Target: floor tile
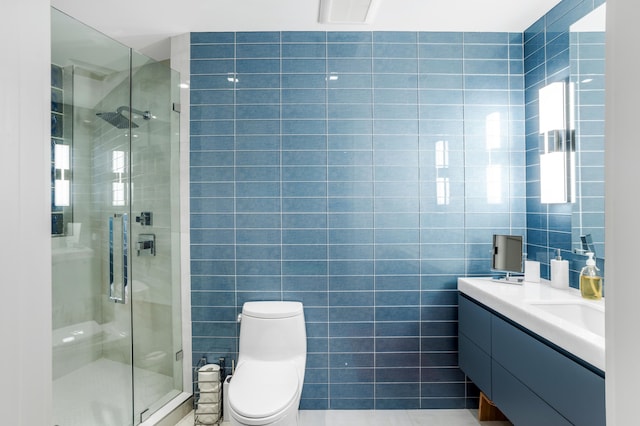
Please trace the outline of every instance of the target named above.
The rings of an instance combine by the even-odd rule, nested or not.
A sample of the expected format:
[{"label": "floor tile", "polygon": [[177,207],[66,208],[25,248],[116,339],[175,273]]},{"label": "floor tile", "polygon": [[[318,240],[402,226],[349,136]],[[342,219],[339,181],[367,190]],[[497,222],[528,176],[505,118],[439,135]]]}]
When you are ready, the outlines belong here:
[{"label": "floor tile", "polygon": [[[492,421],[480,422],[477,418],[477,410],[458,410],[435,409],[431,410],[300,410],[299,426],[417,426],[421,425],[438,426],[513,426],[509,421]],[[175,426],[193,426],[193,411]]]}]

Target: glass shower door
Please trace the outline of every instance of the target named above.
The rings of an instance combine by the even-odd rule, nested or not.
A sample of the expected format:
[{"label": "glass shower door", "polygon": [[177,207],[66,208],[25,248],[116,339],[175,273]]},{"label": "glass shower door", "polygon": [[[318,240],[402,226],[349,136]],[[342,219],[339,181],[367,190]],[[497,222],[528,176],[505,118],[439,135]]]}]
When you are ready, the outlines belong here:
[{"label": "glass shower door", "polygon": [[177,203],[178,168],[177,113],[172,112],[173,74],[167,66],[141,55],[69,17],[52,9],[52,119],[51,156],[53,303],[53,366],[54,424],[62,426],[118,426],[137,425],[182,390],[179,258],[179,207]]}]

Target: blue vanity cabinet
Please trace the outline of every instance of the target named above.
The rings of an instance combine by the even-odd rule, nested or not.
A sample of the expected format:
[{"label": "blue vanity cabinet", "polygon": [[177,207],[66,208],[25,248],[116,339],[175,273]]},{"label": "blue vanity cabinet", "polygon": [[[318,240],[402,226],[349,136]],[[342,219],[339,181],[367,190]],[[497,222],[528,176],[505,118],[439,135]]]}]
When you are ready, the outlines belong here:
[{"label": "blue vanity cabinet", "polygon": [[542,399],[538,396],[526,386],[517,378],[495,361],[493,361],[492,369],[494,385],[493,402],[505,415],[505,416],[517,426],[571,426],[572,424]]},{"label": "blue vanity cabinet", "polygon": [[[575,425],[594,426],[605,424],[605,387],[604,378],[585,366],[561,352],[499,317],[494,315],[492,319],[492,358],[558,412]],[[493,400],[499,406],[499,397]],[[498,386],[494,380],[493,386]]]},{"label": "blue vanity cabinet", "polygon": [[[604,373],[576,358],[536,335],[460,293],[459,298],[459,347],[460,367],[515,425],[565,425],[596,426],[605,425],[605,392]],[[477,373],[478,364],[486,366],[488,356],[490,364],[488,377]],[[487,315],[490,323],[487,331]],[[487,349],[487,333],[490,341]],[[477,342],[483,342],[483,350]]]},{"label": "blue vanity cabinet", "polygon": [[459,295],[458,328],[459,335],[458,340],[459,365],[465,373],[485,394],[488,398],[492,399],[491,378],[491,313],[470,300]]}]

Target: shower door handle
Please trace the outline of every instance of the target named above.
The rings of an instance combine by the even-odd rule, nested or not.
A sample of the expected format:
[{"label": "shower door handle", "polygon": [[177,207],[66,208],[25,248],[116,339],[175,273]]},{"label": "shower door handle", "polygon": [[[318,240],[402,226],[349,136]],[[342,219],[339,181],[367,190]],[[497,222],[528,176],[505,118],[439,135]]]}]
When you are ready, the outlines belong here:
[{"label": "shower door handle", "polygon": [[[128,283],[128,213],[115,214],[109,218],[109,299],[116,303],[126,303],[126,295]],[[117,246],[114,242],[115,224],[115,219],[120,219],[119,224],[121,228],[121,244],[122,256],[116,256],[114,252]],[[120,276],[116,276],[115,269],[121,269],[122,272]]]}]

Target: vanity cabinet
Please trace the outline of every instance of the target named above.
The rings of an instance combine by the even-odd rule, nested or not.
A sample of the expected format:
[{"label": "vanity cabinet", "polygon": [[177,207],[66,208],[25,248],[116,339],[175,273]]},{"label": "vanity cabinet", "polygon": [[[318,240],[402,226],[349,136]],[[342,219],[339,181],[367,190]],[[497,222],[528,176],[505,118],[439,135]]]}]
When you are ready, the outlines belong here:
[{"label": "vanity cabinet", "polygon": [[539,425],[564,425],[595,426],[605,424],[605,390],[604,373],[551,344],[542,338],[465,295],[459,293],[459,363],[462,370],[496,405],[516,426]]},{"label": "vanity cabinet", "polygon": [[459,364],[463,371],[485,394],[489,399],[493,399],[492,391],[491,368],[491,320],[492,314],[487,310],[463,296],[459,296],[458,326]]}]

